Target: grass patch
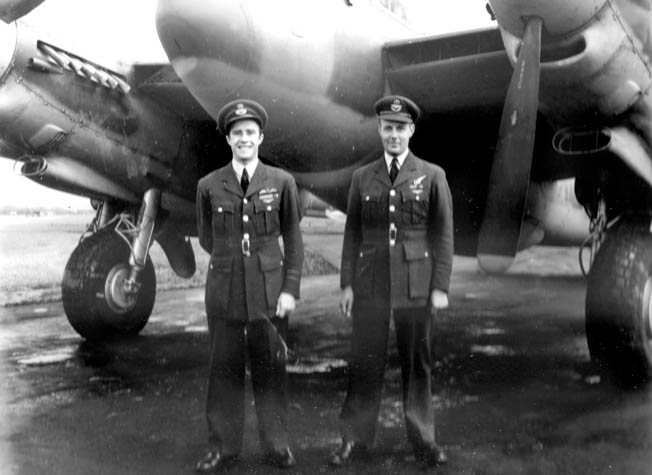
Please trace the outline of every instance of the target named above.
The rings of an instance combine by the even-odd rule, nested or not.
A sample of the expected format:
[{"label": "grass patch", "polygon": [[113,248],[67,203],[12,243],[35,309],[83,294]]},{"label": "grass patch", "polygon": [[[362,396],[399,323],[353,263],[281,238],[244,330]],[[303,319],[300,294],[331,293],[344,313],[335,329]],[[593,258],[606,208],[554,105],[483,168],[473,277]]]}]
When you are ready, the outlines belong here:
[{"label": "grass patch", "polygon": [[[0,215],[0,305],[23,303],[60,298],[60,288],[66,263],[79,241],[80,236],[92,218],[92,214],[32,217]],[[209,255],[200,247],[196,238],[191,238],[197,266],[194,276],[189,279],[180,278],[173,272],[164,253],[158,244],[154,243],[150,251],[150,256],[155,268],[158,290],[201,287],[205,284]],[[338,269],[317,252],[306,248],[302,272],[303,276],[321,275],[337,273]]]}]

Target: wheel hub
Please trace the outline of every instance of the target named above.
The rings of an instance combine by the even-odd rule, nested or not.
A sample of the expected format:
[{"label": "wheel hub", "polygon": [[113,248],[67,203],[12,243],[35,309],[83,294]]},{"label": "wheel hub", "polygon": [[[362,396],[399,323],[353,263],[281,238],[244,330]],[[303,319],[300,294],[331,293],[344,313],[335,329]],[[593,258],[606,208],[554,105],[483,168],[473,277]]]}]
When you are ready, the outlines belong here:
[{"label": "wheel hub", "polygon": [[119,264],[112,268],[108,274],[105,285],[105,296],[108,306],[115,312],[121,314],[128,312],[134,307],[137,301],[137,293],[128,292],[125,284],[130,274],[130,269],[128,265],[124,264]]}]

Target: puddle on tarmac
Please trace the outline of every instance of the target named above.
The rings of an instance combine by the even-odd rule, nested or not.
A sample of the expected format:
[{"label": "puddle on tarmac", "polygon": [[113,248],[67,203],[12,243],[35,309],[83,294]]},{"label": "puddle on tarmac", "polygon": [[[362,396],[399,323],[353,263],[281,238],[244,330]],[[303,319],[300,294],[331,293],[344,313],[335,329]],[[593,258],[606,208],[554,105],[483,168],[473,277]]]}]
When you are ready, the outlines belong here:
[{"label": "puddle on tarmac", "polygon": [[473,345],[470,349],[471,353],[479,354],[483,354],[489,356],[511,356],[516,354],[516,352],[503,345]]},{"label": "puddle on tarmac", "polygon": [[336,369],[345,368],[347,364],[346,360],[327,358],[303,358],[299,357],[293,364],[288,364],[286,368],[287,373],[298,374],[328,373]]},{"label": "puddle on tarmac", "polygon": [[185,332],[192,333],[201,333],[208,332],[208,327],[205,325],[188,325],[184,330]]},{"label": "puddle on tarmac", "polygon": [[469,299],[481,299],[489,295],[485,293],[465,293],[464,296],[464,298]]},{"label": "puddle on tarmac", "polygon": [[496,327],[484,327],[474,326],[468,331],[473,337],[486,336],[502,335],[506,334],[506,330]]},{"label": "puddle on tarmac", "polygon": [[190,324],[191,323],[187,320],[174,320],[176,321],[168,322],[169,327],[170,326],[176,326],[174,327],[183,326],[189,326]]},{"label": "puddle on tarmac", "polygon": [[69,360],[75,357],[77,350],[77,346],[67,346],[61,348],[35,353],[21,357],[17,360],[18,364],[30,366],[54,364]]},{"label": "puddle on tarmac", "polygon": [[40,314],[46,313],[48,310],[48,308],[46,307],[38,307],[33,310],[33,313]]}]

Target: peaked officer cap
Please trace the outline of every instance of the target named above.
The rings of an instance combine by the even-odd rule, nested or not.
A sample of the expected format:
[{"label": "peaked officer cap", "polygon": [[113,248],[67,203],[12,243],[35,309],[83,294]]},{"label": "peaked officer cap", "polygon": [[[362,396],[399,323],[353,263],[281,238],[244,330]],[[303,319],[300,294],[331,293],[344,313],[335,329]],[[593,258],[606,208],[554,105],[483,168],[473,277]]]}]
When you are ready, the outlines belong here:
[{"label": "peaked officer cap", "polygon": [[390,95],[382,98],[374,104],[374,108],[377,115],[380,118],[393,121],[408,123],[412,123],[416,122],[420,114],[420,109],[413,101],[403,96],[397,95]]},{"label": "peaked officer cap", "polygon": [[268,119],[268,115],[263,106],[253,100],[245,99],[237,99],[226,104],[219,110],[217,117],[218,129],[226,135],[230,129],[230,125],[239,120],[250,119],[256,121],[262,130],[264,129]]}]

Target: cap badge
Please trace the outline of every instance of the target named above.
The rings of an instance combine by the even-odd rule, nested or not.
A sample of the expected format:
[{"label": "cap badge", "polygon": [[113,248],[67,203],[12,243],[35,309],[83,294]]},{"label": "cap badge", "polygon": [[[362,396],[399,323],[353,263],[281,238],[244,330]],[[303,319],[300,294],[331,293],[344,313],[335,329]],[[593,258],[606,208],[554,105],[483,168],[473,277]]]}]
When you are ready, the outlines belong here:
[{"label": "cap badge", "polygon": [[391,106],[391,110],[394,112],[399,112],[402,110],[402,106],[399,100],[397,99],[395,99]]},{"label": "cap badge", "polygon": [[245,115],[247,113],[247,109],[246,108],[242,103],[238,103],[236,107],[235,114],[239,116]]}]

